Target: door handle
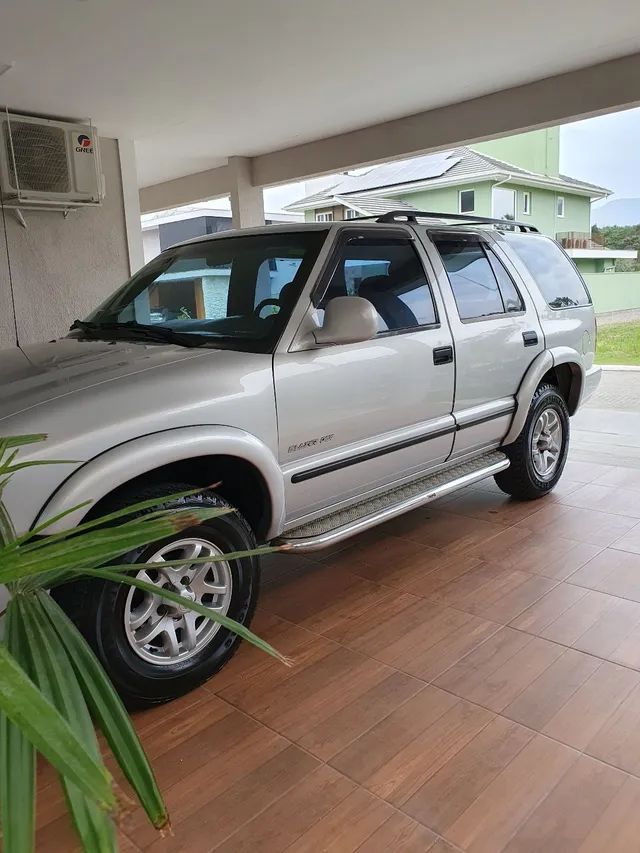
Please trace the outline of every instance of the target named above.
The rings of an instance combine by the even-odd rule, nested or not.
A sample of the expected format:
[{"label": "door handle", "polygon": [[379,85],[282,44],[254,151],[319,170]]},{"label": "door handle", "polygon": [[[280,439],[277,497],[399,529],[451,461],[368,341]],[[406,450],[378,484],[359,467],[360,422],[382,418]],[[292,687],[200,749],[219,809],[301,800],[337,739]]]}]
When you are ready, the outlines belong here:
[{"label": "door handle", "polygon": [[440,365],[454,362],[453,361],[453,346],[441,346],[443,347],[434,348],[433,353],[433,361],[434,365]]},{"label": "door handle", "polygon": [[523,341],[525,347],[534,346],[538,345],[538,336],[535,331],[531,330],[532,331],[525,331],[522,333]]}]

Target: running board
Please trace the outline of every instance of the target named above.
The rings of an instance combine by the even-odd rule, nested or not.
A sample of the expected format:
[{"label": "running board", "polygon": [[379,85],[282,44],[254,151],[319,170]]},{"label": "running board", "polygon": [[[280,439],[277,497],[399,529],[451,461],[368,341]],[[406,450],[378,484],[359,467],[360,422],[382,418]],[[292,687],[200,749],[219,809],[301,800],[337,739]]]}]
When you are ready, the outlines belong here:
[{"label": "running board", "polygon": [[509,467],[510,461],[503,452],[493,451],[481,457],[455,465],[437,473],[419,479],[285,532],[274,544],[287,546],[290,551],[309,552],[328,547],[415,508],[493,475]]}]

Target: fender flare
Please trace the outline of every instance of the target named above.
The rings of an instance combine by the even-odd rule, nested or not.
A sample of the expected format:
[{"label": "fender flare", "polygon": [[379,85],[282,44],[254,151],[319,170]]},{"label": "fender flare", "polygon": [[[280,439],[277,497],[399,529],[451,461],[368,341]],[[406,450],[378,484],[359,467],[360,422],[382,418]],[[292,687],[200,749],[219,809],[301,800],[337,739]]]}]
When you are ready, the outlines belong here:
[{"label": "fender flare", "polygon": [[[39,524],[89,500],[93,506],[116,488],[139,476],[171,463],[202,456],[217,455],[236,456],[252,464],[261,474],[266,484],[271,503],[271,516],[267,538],[272,538],[282,531],[285,512],[284,481],[281,470],[272,452],[260,439],[238,428],[223,426],[199,426],[166,430],[136,438],[112,448],[93,458],[74,471],[59,487],[40,511],[34,525]],[[68,514],[47,529],[48,533],[60,532],[77,526],[92,508],[87,505]]]},{"label": "fender flare", "polygon": [[504,446],[513,443],[523,429],[534,393],[543,376],[552,368],[560,364],[571,363],[580,366],[580,385],[576,399],[576,409],[582,394],[582,389],[584,385],[584,371],[580,354],[575,350],[569,347],[555,347],[549,350],[544,350],[533,360],[524,376],[516,395],[516,410],[508,432],[503,440]]}]

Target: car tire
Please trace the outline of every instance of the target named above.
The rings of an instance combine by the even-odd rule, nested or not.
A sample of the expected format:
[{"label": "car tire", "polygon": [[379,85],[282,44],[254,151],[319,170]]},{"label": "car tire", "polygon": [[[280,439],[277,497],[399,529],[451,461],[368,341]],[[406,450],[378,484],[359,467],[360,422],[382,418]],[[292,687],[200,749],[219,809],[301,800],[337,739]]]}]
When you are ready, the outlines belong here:
[{"label": "car tire", "polygon": [[565,401],[554,385],[542,384],[536,390],[522,431],[514,443],[502,448],[510,460],[510,467],[495,475],[494,480],[502,491],[520,500],[533,500],[544,496],[552,490],[562,475],[568,453],[570,430],[570,418]]},{"label": "car tire", "polygon": [[[240,640],[236,634],[184,608],[169,608],[157,597],[147,596],[129,585],[93,578],[84,578],[53,589],[52,594],[89,642],[126,705],[133,710],[164,703],[185,694],[209,679],[229,661],[238,648]],[[199,544],[201,556],[251,550],[257,547],[254,534],[242,515],[235,511],[209,519],[170,538],[130,552],[117,561],[132,564],[150,561],[161,552],[168,559],[179,559],[185,554],[185,562],[179,572],[191,572],[193,577],[170,575],[182,587],[168,587],[201,601],[207,606],[217,606],[229,617],[248,626],[253,615],[259,594],[260,568],[259,558],[255,556],[211,564],[210,569],[201,565],[189,566],[188,555],[195,556]],[[162,497],[189,490],[189,486],[176,482],[124,494],[101,508],[104,514],[158,496],[158,509],[231,508],[221,497],[209,491],[177,500],[162,502]],[[171,569],[152,573],[153,581],[167,586],[165,579]],[[153,614],[137,630],[133,628],[148,610]],[[162,619],[165,630],[152,637]],[[211,592],[212,580],[215,588],[224,592]]]}]

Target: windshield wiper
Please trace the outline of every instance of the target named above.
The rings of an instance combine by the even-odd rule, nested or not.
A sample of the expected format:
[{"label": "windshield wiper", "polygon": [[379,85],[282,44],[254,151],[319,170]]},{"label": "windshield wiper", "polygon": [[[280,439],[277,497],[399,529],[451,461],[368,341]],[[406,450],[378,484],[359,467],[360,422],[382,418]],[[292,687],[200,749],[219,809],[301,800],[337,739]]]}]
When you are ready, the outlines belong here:
[{"label": "windshield wiper", "polygon": [[208,342],[200,336],[186,333],[182,333],[163,327],[140,324],[134,321],[96,323],[89,321],[75,320],[69,330],[79,330],[90,336],[101,338],[114,339],[114,333],[131,338],[140,338],[151,341],[174,344],[187,347],[199,347],[204,345]]}]

